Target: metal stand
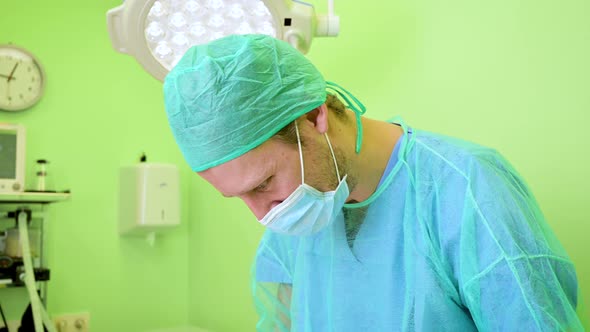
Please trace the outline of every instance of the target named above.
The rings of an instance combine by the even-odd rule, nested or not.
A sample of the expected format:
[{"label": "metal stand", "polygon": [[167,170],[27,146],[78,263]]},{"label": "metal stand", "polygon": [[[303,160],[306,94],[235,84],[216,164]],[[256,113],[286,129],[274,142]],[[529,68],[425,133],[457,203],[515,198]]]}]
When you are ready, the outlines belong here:
[{"label": "metal stand", "polygon": [[[47,213],[47,208],[48,204],[66,200],[71,196],[67,193],[21,192],[23,193],[0,193],[0,225],[4,226],[4,223],[16,222],[21,214],[25,213],[29,227],[37,226],[39,233],[39,239],[38,258],[33,261],[36,268],[48,268],[46,248],[46,227],[48,222]],[[47,282],[39,281],[37,285],[43,305],[47,306]],[[24,284],[11,282],[3,280],[3,284],[9,287],[24,287]],[[8,228],[3,226],[1,229]]]}]

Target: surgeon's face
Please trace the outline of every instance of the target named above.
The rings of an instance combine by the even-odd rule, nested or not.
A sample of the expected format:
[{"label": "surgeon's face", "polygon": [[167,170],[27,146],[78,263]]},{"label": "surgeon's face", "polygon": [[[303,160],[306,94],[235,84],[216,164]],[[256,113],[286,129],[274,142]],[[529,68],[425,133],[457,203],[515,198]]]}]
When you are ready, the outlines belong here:
[{"label": "surgeon's face", "polygon": [[[233,160],[199,173],[206,180],[210,183],[223,195],[227,197],[238,197],[242,199],[254,214],[258,220],[262,219],[270,210],[288,197],[301,183],[301,171],[299,153],[297,145],[287,143],[277,139],[270,139],[255,149]],[[338,183],[334,163],[323,136],[315,135],[304,139],[303,155],[305,172],[305,183],[321,191],[334,190]],[[337,150],[336,154],[340,164],[343,158]]]}]

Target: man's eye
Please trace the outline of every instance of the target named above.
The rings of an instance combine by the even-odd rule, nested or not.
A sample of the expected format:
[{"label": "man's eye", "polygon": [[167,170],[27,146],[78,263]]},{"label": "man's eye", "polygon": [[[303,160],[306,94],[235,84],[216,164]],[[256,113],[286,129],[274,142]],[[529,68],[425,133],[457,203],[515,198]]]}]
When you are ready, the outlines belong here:
[{"label": "man's eye", "polygon": [[270,181],[272,177],[270,177],[263,182],[257,187],[254,190],[258,192],[264,191],[267,188]]}]

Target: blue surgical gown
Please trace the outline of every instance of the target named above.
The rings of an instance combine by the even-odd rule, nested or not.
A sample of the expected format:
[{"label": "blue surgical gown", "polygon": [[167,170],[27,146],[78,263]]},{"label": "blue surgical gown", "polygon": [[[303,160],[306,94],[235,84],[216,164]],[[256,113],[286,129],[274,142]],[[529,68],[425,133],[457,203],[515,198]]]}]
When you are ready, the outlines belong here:
[{"label": "blue surgical gown", "polygon": [[364,202],[346,205],[334,223],[317,234],[301,237],[289,236],[266,231],[260,243],[253,267],[253,289],[255,305],[259,314],[258,331],[352,331],[583,331],[576,313],[578,289],[574,266],[546,222],[532,194],[518,173],[494,150],[461,140],[415,129],[408,136],[408,128],[398,120],[405,132],[393,154],[386,174],[374,194]]}]

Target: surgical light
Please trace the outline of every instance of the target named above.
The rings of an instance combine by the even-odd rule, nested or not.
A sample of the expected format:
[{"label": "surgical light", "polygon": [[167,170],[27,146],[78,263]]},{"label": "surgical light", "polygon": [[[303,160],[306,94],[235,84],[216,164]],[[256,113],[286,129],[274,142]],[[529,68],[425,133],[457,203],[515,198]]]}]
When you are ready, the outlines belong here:
[{"label": "surgical light", "polygon": [[339,31],[339,18],[333,14],[333,0],[328,0],[328,15],[316,15],[312,5],[301,1],[293,0],[127,0],[122,5],[107,11],[107,21],[110,38],[114,48],[119,52],[134,56],[144,69],[161,81],[191,46],[205,43],[232,34],[266,34],[286,41],[303,53],[307,53],[313,37],[328,36],[336,36]]}]

